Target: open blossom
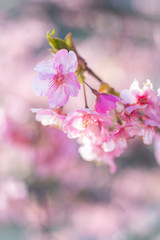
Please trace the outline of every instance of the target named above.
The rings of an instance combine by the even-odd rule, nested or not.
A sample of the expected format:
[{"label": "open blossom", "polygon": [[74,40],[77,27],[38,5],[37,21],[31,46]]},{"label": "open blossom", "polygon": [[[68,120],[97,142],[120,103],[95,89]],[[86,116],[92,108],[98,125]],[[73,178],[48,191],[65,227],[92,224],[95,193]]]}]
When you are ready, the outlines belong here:
[{"label": "open blossom", "polygon": [[137,126],[138,129],[139,127],[139,136],[142,137],[143,141],[145,144],[149,144],[152,142],[152,138],[154,134],[154,127],[159,127],[160,125],[160,116],[159,105],[160,107],[159,93],[153,90],[152,84],[151,84],[150,80],[147,80],[142,88],[139,87],[139,84],[137,80],[133,80],[135,81],[131,84],[130,90],[126,89],[121,92],[121,96],[123,103],[127,105],[122,113],[126,118],[127,121],[127,116],[129,117],[128,120],[133,123],[132,124]]},{"label": "open blossom", "polygon": [[124,151],[126,148],[128,144],[128,140],[132,138],[138,134],[138,132],[136,128],[130,125],[127,124],[123,126],[117,126],[113,131],[109,132],[109,136],[100,143],[101,142],[93,142],[92,139],[85,137],[80,141],[79,142],[81,145],[79,149],[79,152],[83,159],[87,161],[96,161],[107,164],[109,166],[110,170],[111,173],[115,173],[116,169],[117,169],[116,165],[114,161],[115,157],[119,157]]},{"label": "open blossom", "polygon": [[[131,83],[130,89],[125,89],[121,91],[120,96],[124,103],[124,104],[138,104],[139,107],[143,106],[144,108],[146,105],[147,104],[151,104],[153,101],[155,97],[154,98],[154,93],[152,83],[151,84],[150,80],[147,80],[142,89],[139,86],[139,82],[135,79],[132,84]],[[138,107],[135,105],[136,109]]]},{"label": "open blossom", "polygon": [[116,96],[111,94],[103,93],[99,94],[96,90],[96,96],[97,96],[95,104],[95,106],[94,106],[96,111],[100,113],[106,113],[107,111],[111,111],[117,107],[116,102],[118,102],[121,100]]},{"label": "open blossom", "polygon": [[53,126],[57,128],[62,128],[63,122],[66,116],[66,115],[62,113],[61,109],[57,109],[51,110],[53,109],[32,109],[32,112],[35,113],[36,113],[36,120],[42,123],[42,125],[47,126]]},{"label": "open blossom", "polygon": [[140,88],[139,86],[139,82],[136,80],[134,80],[130,87],[130,89],[126,89],[122,90],[120,95],[123,103],[127,105],[125,109],[125,111],[127,114],[131,114],[132,112],[136,110],[140,110],[144,112],[145,114],[155,116],[157,115],[156,112],[159,113],[157,111],[158,101],[159,101],[157,93],[154,90],[153,92],[153,87],[151,82],[148,80],[145,82],[143,88]]},{"label": "open blossom", "polygon": [[53,63],[51,60],[47,63],[43,62],[40,63],[33,69],[39,72],[38,76],[35,79],[33,83],[33,87],[35,94],[39,95],[40,96],[48,96],[49,105],[54,108],[54,107],[59,106],[64,106],[67,102],[69,98],[69,96],[76,97],[80,88],[80,85],[76,75],[75,72],[77,68],[78,63],[76,55],[73,51],[69,51],[69,53],[66,49],[62,49],[57,52]]},{"label": "open blossom", "polygon": [[153,138],[155,135],[155,131],[153,127],[147,126],[141,129],[139,134],[142,139],[143,143],[147,145],[150,145],[152,143],[153,139]]},{"label": "open blossom", "polygon": [[108,136],[107,138],[103,138],[101,132],[99,140],[101,136],[101,141],[98,141],[96,137],[96,141],[93,141],[93,138],[88,137],[87,134],[78,140],[81,145],[79,149],[79,152],[83,159],[87,161],[96,161],[107,164],[110,168],[110,172],[113,173],[116,171],[116,166],[114,162],[114,158],[120,156],[124,151],[126,149],[128,140],[137,134],[136,128],[135,128],[127,124],[123,126],[117,125],[116,129],[108,131]]},{"label": "open blossom", "polygon": [[96,161],[107,164],[109,166],[111,174],[116,172],[116,166],[114,162],[114,153],[112,152],[105,152],[102,147],[101,145],[97,145],[92,143],[89,139],[86,139],[84,143],[84,144],[79,147],[79,152],[82,158],[87,161]]},{"label": "open blossom", "polygon": [[5,177],[0,179],[0,200],[1,198],[0,205],[0,221],[6,222],[11,221],[16,221],[22,222],[22,219],[25,213],[25,209],[28,198],[28,191],[27,187],[23,181],[18,180],[14,178],[9,177]]},{"label": "open blossom", "polygon": [[109,141],[102,144],[102,147],[105,152],[113,152],[111,153],[115,156],[113,157],[118,157],[123,153],[125,148],[127,147],[128,141],[130,139],[134,137],[138,134],[138,132],[137,128],[133,125],[133,126],[127,123],[124,125],[120,125],[116,126],[116,128],[111,132]]},{"label": "open blossom", "polygon": [[94,142],[104,141],[109,138],[108,137],[108,130],[106,126],[112,125],[111,124],[111,120],[106,116],[101,115],[98,113],[89,109],[79,109],[81,110],[72,111],[66,118],[64,122],[63,129],[64,132],[68,134],[68,137],[72,138],[83,137],[87,137],[93,141]]}]

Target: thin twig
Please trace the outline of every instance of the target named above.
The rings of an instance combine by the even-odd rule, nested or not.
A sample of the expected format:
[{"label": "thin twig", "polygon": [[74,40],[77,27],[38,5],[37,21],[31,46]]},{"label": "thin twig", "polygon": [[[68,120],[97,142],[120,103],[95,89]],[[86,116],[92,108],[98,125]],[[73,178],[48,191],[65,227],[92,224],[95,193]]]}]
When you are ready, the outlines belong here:
[{"label": "thin twig", "polygon": [[[95,74],[92,69],[88,67],[86,61],[79,55],[77,51],[76,50],[77,59],[78,57],[78,62],[82,62],[83,63],[84,71],[85,73],[85,71],[92,76],[102,84],[105,84],[109,90],[109,91],[111,94],[115,94],[115,93],[119,94],[118,92],[107,83],[103,81],[100,77]],[[91,90],[92,90],[90,86],[89,86]],[[85,82],[84,82],[85,84],[87,83]]]},{"label": "thin twig", "polygon": [[101,80],[100,77],[97,76],[92,70],[93,69],[90,69],[87,65],[86,61],[83,59],[85,58],[83,58],[79,55],[77,51],[76,50],[76,54],[79,62],[83,62],[83,63],[85,67],[84,71],[85,70],[86,71],[95,78],[101,83],[103,83],[103,82],[102,78]]},{"label": "thin twig", "polygon": [[85,87],[84,81],[82,81],[83,89],[84,96],[85,104],[85,108],[89,108],[87,102],[86,92]]},{"label": "thin twig", "polygon": [[91,75],[97,79],[100,83],[103,83],[102,79],[99,78],[87,65],[86,67],[86,71]]},{"label": "thin twig", "polygon": [[91,91],[94,90],[87,82],[83,80],[83,84],[85,84],[89,87]]}]

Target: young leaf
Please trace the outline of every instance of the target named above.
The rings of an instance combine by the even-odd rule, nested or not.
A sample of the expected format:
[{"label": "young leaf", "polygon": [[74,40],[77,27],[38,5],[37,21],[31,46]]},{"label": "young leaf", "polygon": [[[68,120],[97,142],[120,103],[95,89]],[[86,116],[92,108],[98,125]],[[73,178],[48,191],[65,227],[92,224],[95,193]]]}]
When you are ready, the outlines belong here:
[{"label": "young leaf", "polygon": [[72,33],[68,33],[65,38],[65,41],[68,48],[68,50],[72,50],[76,52],[76,49],[72,39]]},{"label": "young leaf", "polygon": [[55,32],[55,30],[53,30],[52,32],[53,33],[47,32],[47,39],[50,45],[53,49],[53,50],[55,53],[61,49],[65,49],[69,50],[68,49],[67,45],[65,41],[59,38],[53,38],[53,36]]}]

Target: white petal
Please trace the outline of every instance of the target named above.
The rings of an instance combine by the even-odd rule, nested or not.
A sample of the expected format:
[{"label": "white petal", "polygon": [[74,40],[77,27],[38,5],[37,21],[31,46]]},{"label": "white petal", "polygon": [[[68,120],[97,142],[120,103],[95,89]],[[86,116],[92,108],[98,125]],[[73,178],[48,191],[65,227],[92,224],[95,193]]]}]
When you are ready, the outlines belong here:
[{"label": "white petal", "polygon": [[141,134],[143,141],[144,144],[149,145],[152,143],[154,133],[153,129],[149,128],[147,129],[141,129]]},{"label": "white petal", "polygon": [[132,90],[141,91],[141,90],[139,86],[139,83],[135,78],[132,84],[131,84],[130,88],[131,92]]},{"label": "white petal", "polygon": [[65,68],[65,73],[74,72],[76,71],[78,63],[76,54],[72,51],[69,51],[68,56],[68,57]]},{"label": "white petal", "polygon": [[125,102],[123,103],[129,104],[133,104],[137,102],[137,98],[133,95],[131,91],[127,89],[125,89],[121,91],[120,95],[121,99]]},{"label": "white petal", "polygon": [[54,107],[59,106],[64,106],[68,100],[69,98],[70,97],[65,94],[63,86],[62,85],[58,87],[56,91],[53,91],[53,94],[51,89],[50,91],[49,94],[49,105],[54,108]]},{"label": "white petal", "polygon": [[93,151],[92,146],[88,144],[84,145],[83,145],[79,147],[79,152],[82,158],[87,161],[92,161],[96,159],[96,155]]},{"label": "white petal", "polygon": [[147,89],[145,90],[149,89],[152,90],[153,88],[153,86],[150,80],[148,78],[144,84],[144,85],[143,89]]},{"label": "white petal", "polygon": [[35,94],[39,96],[47,96],[48,91],[49,87],[48,88],[49,84],[49,81],[51,80],[40,80],[40,76],[37,76],[34,80],[32,86]]},{"label": "white petal", "polygon": [[36,65],[37,66],[33,69],[41,73],[45,74],[46,73],[55,74],[55,72],[53,68],[53,61],[49,60],[50,61],[46,62],[43,61]]},{"label": "white petal", "polygon": [[103,143],[102,147],[105,152],[110,152],[114,150],[115,148],[115,142],[113,140],[109,140],[111,141],[105,142]]}]

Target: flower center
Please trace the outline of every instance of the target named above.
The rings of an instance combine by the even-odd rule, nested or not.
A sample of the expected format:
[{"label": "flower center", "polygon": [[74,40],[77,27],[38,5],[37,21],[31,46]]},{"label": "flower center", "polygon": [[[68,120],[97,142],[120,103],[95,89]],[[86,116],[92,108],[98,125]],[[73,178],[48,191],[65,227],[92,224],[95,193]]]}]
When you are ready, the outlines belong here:
[{"label": "flower center", "polygon": [[83,119],[82,124],[84,129],[85,128],[92,127],[94,125],[98,125],[97,121],[90,116],[84,116]]},{"label": "flower center", "polygon": [[149,103],[148,102],[148,100],[146,96],[139,96],[138,99],[138,101],[141,105]]},{"label": "flower center", "polygon": [[51,88],[54,84],[55,86],[55,84],[59,86],[60,85],[62,84],[64,79],[65,79],[65,75],[64,75],[61,73],[57,73],[49,83],[49,88]]},{"label": "flower center", "polygon": [[54,79],[56,85],[58,85],[62,84],[65,77],[62,73],[59,73],[55,75],[53,79]]}]

